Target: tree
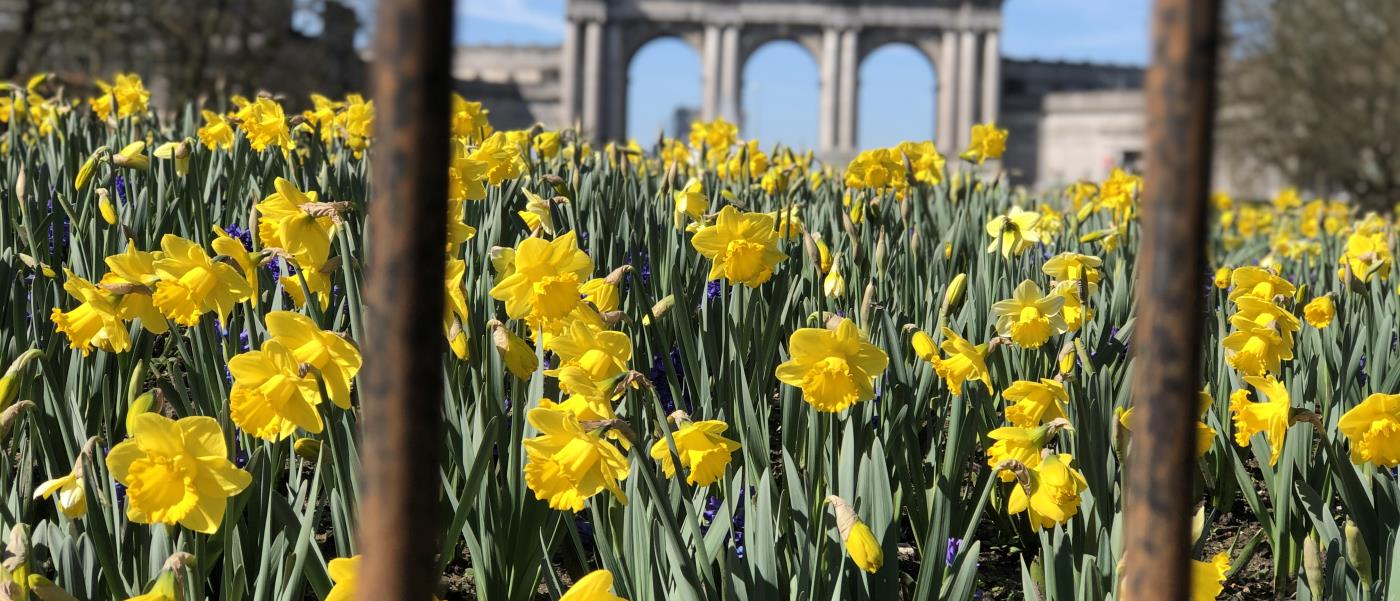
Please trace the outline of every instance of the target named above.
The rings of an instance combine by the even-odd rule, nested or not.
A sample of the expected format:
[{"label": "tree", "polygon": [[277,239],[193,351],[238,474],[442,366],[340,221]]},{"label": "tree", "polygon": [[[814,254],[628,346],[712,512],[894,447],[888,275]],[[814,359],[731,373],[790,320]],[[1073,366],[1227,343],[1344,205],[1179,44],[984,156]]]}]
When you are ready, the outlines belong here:
[{"label": "tree", "polygon": [[1400,198],[1400,66],[1400,3],[1393,0],[1231,0],[1227,5],[1230,41],[1222,79],[1221,143],[1231,151],[1252,157],[1278,169],[1293,182],[1318,193],[1344,192],[1366,209],[1387,210]]}]

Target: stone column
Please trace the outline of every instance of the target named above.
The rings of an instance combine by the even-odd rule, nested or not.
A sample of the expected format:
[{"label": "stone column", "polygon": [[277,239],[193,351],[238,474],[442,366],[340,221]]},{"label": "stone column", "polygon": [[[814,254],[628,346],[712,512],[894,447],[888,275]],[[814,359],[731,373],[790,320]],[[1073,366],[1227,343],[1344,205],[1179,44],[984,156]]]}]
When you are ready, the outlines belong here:
[{"label": "stone column", "polygon": [[603,68],[603,36],[602,23],[595,21],[588,21],[584,27],[584,48],[582,60],[582,80],[581,84],[582,102],[582,126],[588,137],[597,140],[602,139],[606,133],[602,131],[603,121],[602,94],[604,73]]},{"label": "stone column", "polygon": [[562,128],[572,127],[581,116],[579,86],[579,75],[581,42],[578,22],[569,21],[566,27],[561,53],[561,99],[557,127]]},{"label": "stone column", "polygon": [[840,56],[840,32],[833,28],[823,31],[822,50],[820,58],[820,75],[819,150],[826,152],[833,150],[838,146],[838,123]]},{"label": "stone column", "polygon": [[736,124],[741,124],[740,114],[741,72],[742,66],[739,55],[739,31],[737,26],[726,26],[723,30],[721,40],[720,65],[719,69],[721,78],[719,108],[719,115]]},{"label": "stone column", "polygon": [[706,25],[704,32],[702,55],[702,94],[701,119],[707,121],[713,120],[719,113],[721,93],[721,79],[720,75],[721,63],[721,29],[715,25]]},{"label": "stone column", "polygon": [[615,141],[626,141],[626,126],[628,83],[628,62],[623,50],[621,25],[614,23],[607,23],[606,30],[604,71],[607,76],[608,87],[604,94],[603,106],[606,113],[606,138]]},{"label": "stone column", "polygon": [[856,146],[858,108],[857,104],[858,78],[858,33],[854,30],[846,30],[841,33],[839,69],[840,94],[837,105],[839,121],[837,147],[845,150],[854,150]]},{"label": "stone column", "polygon": [[951,31],[944,31],[941,36],[941,46],[939,59],[936,65],[938,83],[936,127],[938,149],[946,155],[955,154],[961,150],[956,148],[959,128],[957,120],[956,92],[958,85],[958,33]]},{"label": "stone column", "polygon": [[981,114],[980,121],[985,122],[994,122],[998,119],[1001,89],[999,31],[989,31],[983,35],[982,75],[981,98]]},{"label": "stone column", "polygon": [[977,76],[978,70],[976,48],[977,33],[970,31],[964,31],[960,33],[958,56],[959,57],[957,100],[957,143],[952,152],[959,152],[970,143],[970,129],[974,123],[978,80]]}]

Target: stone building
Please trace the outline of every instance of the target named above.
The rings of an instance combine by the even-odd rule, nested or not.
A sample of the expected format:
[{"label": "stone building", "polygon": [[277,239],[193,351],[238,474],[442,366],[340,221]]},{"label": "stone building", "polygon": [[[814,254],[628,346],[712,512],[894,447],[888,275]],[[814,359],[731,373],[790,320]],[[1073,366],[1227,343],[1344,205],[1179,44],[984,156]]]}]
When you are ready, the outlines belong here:
[{"label": "stone building", "polygon": [[[70,95],[90,92],[93,78],[109,78],[116,72],[140,73],[158,106],[169,108],[204,95],[217,103],[232,93],[250,94],[264,90],[285,96],[290,108],[303,107],[312,91],[334,96],[366,89],[365,64],[354,44],[361,25],[354,10],[339,0],[327,0],[311,3],[300,0],[242,0],[235,2],[136,0],[0,0],[0,79],[18,79],[37,72],[52,72]],[[297,25],[297,16],[315,23],[310,27]]]}]

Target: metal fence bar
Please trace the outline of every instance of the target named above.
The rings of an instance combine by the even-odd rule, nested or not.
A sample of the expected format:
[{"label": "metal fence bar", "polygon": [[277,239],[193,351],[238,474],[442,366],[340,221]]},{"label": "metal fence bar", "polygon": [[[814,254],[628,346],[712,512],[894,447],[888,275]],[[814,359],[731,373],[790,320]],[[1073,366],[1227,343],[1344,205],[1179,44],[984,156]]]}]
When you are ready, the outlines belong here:
[{"label": "metal fence bar", "polygon": [[368,224],[366,355],[362,394],[364,415],[362,452],[366,488],[360,511],[360,545],[363,555],[357,598],[367,600],[428,600],[433,595],[440,579],[435,556],[440,547],[438,519],[442,433],[442,313],[449,129],[453,3],[449,0],[379,0],[371,80],[377,112],[371,176],[372,190]]},{"label": "metal fence bar", "polygon": [[1127,467],[1124,598],[1133,601],[1178,601],[1189,598],[1189,540],[1196,398],[1200,377],[1205,219],[1210,182],[1220,0],[1156,0],[1153,29],[1153,61],[1146,78],[1147,147],[1141,245],[1136,296],[1138,305],[1135,365],[1131,392],[1138,416]]}]

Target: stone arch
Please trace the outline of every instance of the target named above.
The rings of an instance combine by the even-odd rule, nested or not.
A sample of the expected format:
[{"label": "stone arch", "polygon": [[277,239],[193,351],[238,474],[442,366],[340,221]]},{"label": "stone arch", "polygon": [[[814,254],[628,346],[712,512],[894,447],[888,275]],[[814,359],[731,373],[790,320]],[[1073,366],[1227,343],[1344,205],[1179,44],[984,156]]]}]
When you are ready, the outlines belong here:
[{"label": "stone arch", "polygon": [[[819,102],[821,91],[821,66],[818,56],[798,40],[775,35],[744,54],[740,69],[740,127],[743,137],[758,139],[765,147],[779,141],[798,148],[814,147],[817,141],[816,131],[820,125]],[[806,123],[805,127],[792,127],[797,123]],[[781,64],[784,68],[773,70]]]},{"label": "stone arch", "polygon": [[[934,132],[940,125],[937,116],[940,89],[938,67],[930,45],[920,40],[910,41],[896,37],[873,36],[862,40],[857,69],[858,98],[856,147],[861,149],[880,146],[888,146],[903,140],[932,140]],[[877,115],[899,114],[901,132],[896,136],[868,118]],[[897,81],[888,81],[892,67],[880,65],[891,61],[900,67]],[[875,87],[881,90],[899,89],[902,93],[895,95],[872,93]],[[946,153],[949,149],[939,148]]]},{"label": "stone arch", "polygon": [[[672,134],[672,121],[676,116],[675,110],[685,108],[697,111],[702,100],[702,77],[701,52],[684,35],[674,35],[659,29],[655,35],[647,36],[638,46],[626,48],[627,61],[623,69],[625,80],[623,119],[623,132],[627,137],[636,139],[645,146],[655,141],[657,125]],[[688,50],[689,59],[681,59],[685,64],[671,64],[664,77],[674,77],[655,89],[645,90],[638,88],[634,71],[639,67],[639,58],[644,59],[651,48],[674,54],[663,46],[677,45]],[[653,96],[646,104],[637,102],[639,94]],[[657,72],[653,69],[648,75],[656,78]],[[655,79],[645,83],[655,84]]]},{"label": "stone arch", "polygon": [[791,41],[805,49],[814,63],[820,66],[821,57],[822,29],[813,27],[781,25],[771,26],[752,26],[743,28],[740,32],[738,61],[741,71],[745,68],[753,54],[762,47],[774,42]]}]

